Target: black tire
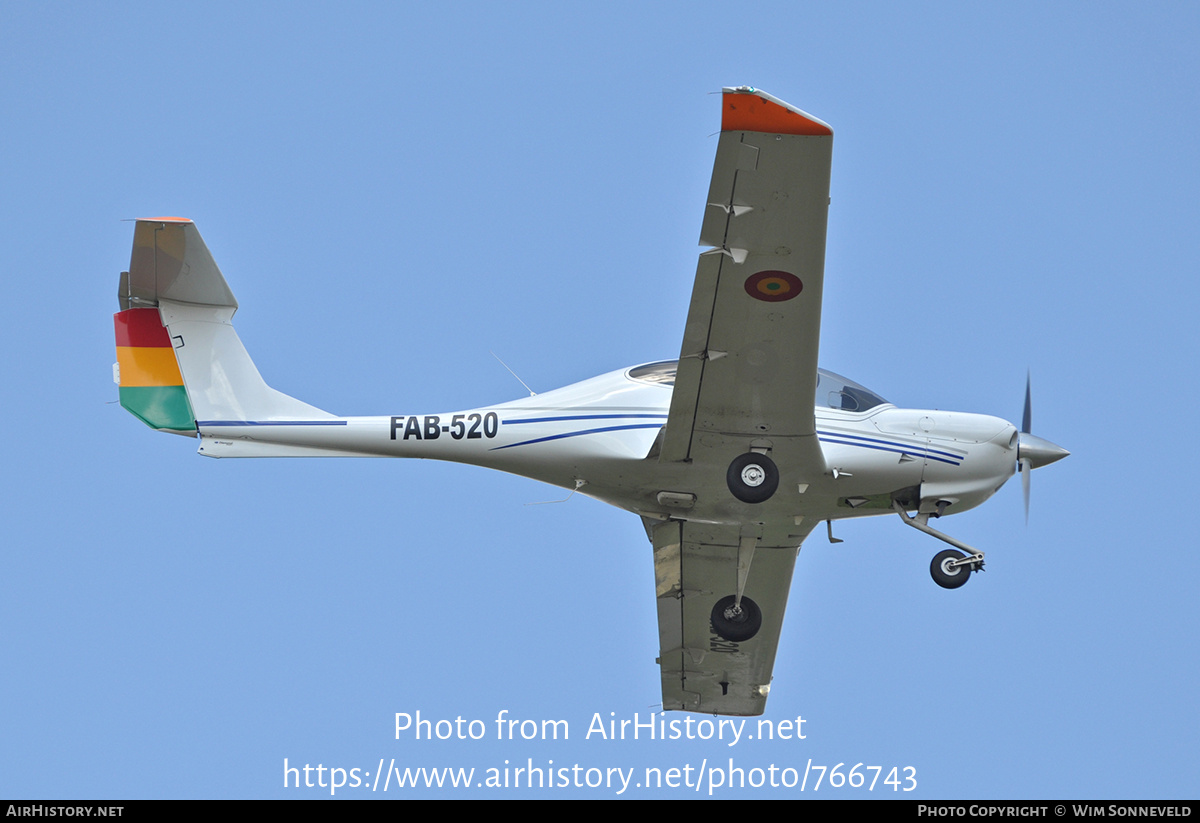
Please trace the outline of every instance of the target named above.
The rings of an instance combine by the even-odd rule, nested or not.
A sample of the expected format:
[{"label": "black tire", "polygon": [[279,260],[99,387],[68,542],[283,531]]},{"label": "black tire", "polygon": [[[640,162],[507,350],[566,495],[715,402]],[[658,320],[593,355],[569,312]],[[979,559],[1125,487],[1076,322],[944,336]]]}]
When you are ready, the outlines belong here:
[{"label": "black tire", "polygon": [[761,611],[755,602],[744,595],[741,600],[741,614],[726,616],[726,611],[733,608],[737,596],[731,595],[718,600],[712,611],[711,618],[713,630],[723,639],[733,642],[740,642],[748,640],[755,636],[761,627],[762,619]]},{"label": "black tire", "polygon": [[745,453],[734,459],[727,470],[727,484],[732,494],[742,502],[756,504],[768,500],[777,490],[779,483],[779,472],[772,460],[764,454],[752,453]]},{"label": "black tire", "polygon": [[970,576],[971,570],[969,566],[960,566],[949,569],[945,567],[948,562],[966,557],[963,553],[953,549],[947,549],[935,555],[931,563],[930,572],[933,579],[939,586],[948,589],[957,589],[966,583]]}]

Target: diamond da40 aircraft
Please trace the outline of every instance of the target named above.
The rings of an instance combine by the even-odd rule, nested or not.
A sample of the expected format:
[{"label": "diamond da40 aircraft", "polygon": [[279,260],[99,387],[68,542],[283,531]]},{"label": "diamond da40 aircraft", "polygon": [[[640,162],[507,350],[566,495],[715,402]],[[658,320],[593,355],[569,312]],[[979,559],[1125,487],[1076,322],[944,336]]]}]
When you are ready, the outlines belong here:
[{"label": "diamond da40 aircraft", "polygon": [[654,553],[663,709],[756,716],[764,711],[795,562],[800,544],[823,521],[888,513],[952,546],[933,557],[931,575],[940,586],[956,589],[984,564],[984,553],[929,526],[929,519],[974,508],[995,493],[1020,467],[1028,500],[1028,471],[1066,456],[1068,452],[1030,433],[1028,385],[1022,429],[991,416],[896,408],[874,392],[817,366],[833,130],[818,119],[752,87],[723,89],[722,124],[700,236],[701,252],[678,360],[635,366],[513,402],[450,413],[339,417],[268,387],[231,325],[238,303],[192,221],[173,217],[137,220],[129,272],[122,273],[115,322],[118,362],[114,368],[122,406],[154,429],[199,438],[199,453],[211,457],[392,456],[456,461],[511,472],[594,497],[642,517]]}]

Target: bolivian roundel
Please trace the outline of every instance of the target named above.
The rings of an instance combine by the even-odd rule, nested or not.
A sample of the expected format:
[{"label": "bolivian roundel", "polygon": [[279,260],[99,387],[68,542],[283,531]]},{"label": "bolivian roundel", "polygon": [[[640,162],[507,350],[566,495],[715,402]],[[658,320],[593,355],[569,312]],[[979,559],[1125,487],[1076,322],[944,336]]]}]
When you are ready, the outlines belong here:
[{"label": "bolivian roundel", "polygon": [[781,271],[761,271],[749,277],[745,282],[745,290],[752,297],[759,300],[770,302],[779,302],[791,299],[801,293],[803,287],[802,282],[795,275]]}]

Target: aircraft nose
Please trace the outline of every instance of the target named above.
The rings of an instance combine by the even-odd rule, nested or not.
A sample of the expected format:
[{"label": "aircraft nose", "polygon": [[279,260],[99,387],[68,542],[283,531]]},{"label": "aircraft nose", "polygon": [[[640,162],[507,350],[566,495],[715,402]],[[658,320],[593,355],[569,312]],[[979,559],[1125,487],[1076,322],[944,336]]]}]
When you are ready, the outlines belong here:
[{"label": "aircraft nose", "polygon": [[1038,468],[1055,462],[1069,455],[1069,451],[1043,438],[1037,437],[1025,431],[1019,434],[1018,451],[1018,460],[1027,460],[1031,468]]}]

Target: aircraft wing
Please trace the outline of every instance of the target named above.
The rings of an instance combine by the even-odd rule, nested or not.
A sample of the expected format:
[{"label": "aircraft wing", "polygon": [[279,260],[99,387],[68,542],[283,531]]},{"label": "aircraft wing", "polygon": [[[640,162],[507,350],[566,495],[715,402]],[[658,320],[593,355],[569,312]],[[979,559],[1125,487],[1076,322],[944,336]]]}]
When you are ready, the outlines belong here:
[{"label": "aircraft wing", "polygon": [[700,256],[660,460],[693,460],[698,437],[705,432],[749,436],[800,436],[812,438],[816,453],[814,406],[833,131],[825,124],[764,93],[744,88],[724,90],[722,128],[699,242],[713,248]]},{"label": "aircraft wing", "polygon": [[[664,707],[725,714],[760,714],[764,709],[797,548],[815,524],[798,515],[798,491],[827,470],[816,435],[814,408],[833,132],[826,124],[755,88],[724,89],[722,125],[700,239],[710,250],[700,255],[659,461],[687,465],[696,507],[650,529],[655,549]],[[734,499],[726,485],[726,471],[734,457],[752,451],[768,455],[779,468],[780,486],[772,500],[750,505]],[[722,640],[709,620],[716,601],[735,592],[741,563],[747,595],[762,609],[762,629],[741,644]]]},{"label": "aircraft wing", "polygon": [[[796,545],[757,546],[745,594],[762,607],[762,626],[753,638],[735,643],[714,633],[709,619],[715,599],[728,593],[732,575],[736,573],[741,539],[739,528],[673,520],[652,526],[660,643],[660,664],[664,709],[727,715],[762,715],[769,690],[797,550]],[[806,535],[815,522],[804,529]]]}]

